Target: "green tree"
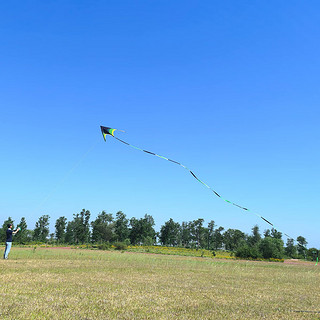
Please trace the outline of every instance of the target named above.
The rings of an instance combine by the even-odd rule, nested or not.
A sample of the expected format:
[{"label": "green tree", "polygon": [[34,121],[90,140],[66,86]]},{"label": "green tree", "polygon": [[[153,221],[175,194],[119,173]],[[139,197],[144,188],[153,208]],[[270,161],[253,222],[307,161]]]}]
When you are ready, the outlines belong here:
[{"label": "green tree", "polygon": [[208,223],[208,226],[206,230],[207,248],[208,250],[213,249],[214,249],[214,241],[213,243],[214,235],[215,222],[216,221],[212,220]]},{"label": "green tree", "polygon": [[6,240],[6,232],[8,228],[8,224],[13,224],[14,222],[11,217],[8,217],[8,219],[4,221],[4,222],[0,231],[0,242],[5,242]]},{"label": "green tree", "polygon": [[65,238],[65,242],[71,244],[77,244],[88,243],[90,239],[90,226],[89,222],[90,218],[90,211],[88,210],[83,209],[81,212],[73,215],[73,220],[68,222],[66,229]]},{"label": "green tree", "polygon": [[55,225],[55,238],[59,243],[63,243],[65,240],[66,230],[67,222],[67,218],[63,216],[57,219]]},{"label": "green tree", "polygon": [[259,249],[259,250],[263,258],[268,259],[272,258],[277,259],[282,259],[284,254],[283,243],[284,242],[280,239],[269,237],[267,237],[261,240],[260,241],[258,245]]},{"label": "green tree", "polygon": [[27,225],[25,217],[22,217],[18,225],[20,228],[19,232],[15,235],[15,242],[16,242],[20,244],[25,244],[31,240],[30,230],[27,229]]},{"label": "green tree", "polygon": [[223,236],[222,232],[224,229],[221,225],[220,227],[214,230],[212,240],[212,245],[214,250],[217,250],[222,248],[223,244]]},{"label": "green tree", "polygon": [[33,240],[36,241],[46,242],[47,241],[47,237],[49,234],[49,215],[44,215],[40,217],[36,223],[35,228],[33,234]]},{"label": "green tree", "polygon": [[116,214],[115,225],[115,233],[117,241],[123,242],[127,239],[129,238],[129,221],[126,217],[126,216],[122,211],[118,211]]},{"label": "green tree", "polygon": [[261,234],[260,234],[258,225],[255,225],[252,229],[252,235],[249,236],[247,240],[248,245],[252,247],[254,247],[261,239]]},{"label": "green tree", "polygon": [[249,244],[248,243],[248,242],[242,239],[239,243],[236,249],[235,255],[238,257],[243,258],[251,258],[256,259],[261,256],[258,248],[258,243],[254,244],[255,245]]},{"label": "green tree", "polygon": [[282,239],[282,233],[273,228],[271,230],[271,237],[274,238],[278,239]]},{"label": "green tree", "polygon": [[266,229],[264,232],[264,237],[266,238],[267,237],[271,237],[271,234],[270,229]]},{"label": "green tree", "polygon": [[131,244],[141,244],[142,242],[141,232],[142,232],[140,223],[138,219],[134,217],[133,216],[130,220],[130,225],[129,236]]},{"label": "green tree", "polygon": [[74,243],[78,244],[81,243],[88,243],[90,238],[90,227],[89,223],[90,217],[90,211],[88,210],[83,209],[80,213],[74,214],[73,225]]},{"label": "green tree", "polygon": [[182,222],[181,229],[181,242],[184,247],[189,248],[191,243],[191,235],[190,226],[189,228],[190,223],[186,222]]},{"label": "green tree", "polygon": [[229,229],[223,233],[223,241],[225,245],[226,250],[234,251],[237,247],[239,244],[241,240],[245,240],[246,237],[244,233],[241,231],[237,229]]},{"label": "green tree", "polygon": [[99,242],[110,242],[115,239],[115,231],[114,233],[115,225],[114,220],[112,214],[108,214],[104,211],[102,211],[93,222],[91,222],[92,229],[92,233],[91,237],[92,241],[96,243]]},{"label": "green tree", "polygon": [[286,256],[293,258],[296,257],[297,253],[297,249],[295,245],[294,244],[294,239],[290,238],[288,238],[286,243],[285,252]]},{"label": "green tree", "polygon": [[76,243],[75,240],[75,225],[74,221],[69,221],[67,224],[65,236],[65,242],[69,244],[73,244]]},{"label": "green tree", "polygon": [[150,237],[155,243],[156,233],[154,227],[155,223],[153,217],[150,215],[146,214],[143,218],[139,219],[139,220],[135,218],[130,219],[130,227],[131,225],[129,237],[132,244],[143,244],[146,242],[150,243]]},{"label": "green tree", "polygon": [[155,224],[154,219],[151,215],[145,214],[144,218],[141,219],[142,231],[142,239],[144,244],[150,245],[151,242],[150,239],[153,241],[153,244],[156,240],[156,232],[154,229]]},{"label": "green tree", "polygon": [[317,248],[311,247],[313,248],[309,248],[307,251],[307,256],[308,260],[315,261],[317,260],[317,256],[319,260],[319,250]]},{"label": "green tree", "polygon": [[307,248],[306,247],[308,243],[306,239],[302,236],[298,236],[297,239],[297,246],[298,254],[304,257],[306,256],[306,252]]},{"label": "green tree", "polygon": [[180,225],[178,222],[174,222],[172,218],[170,218],[169,221],[165,222],[165,224],[161,227],[159,236],[160,242],[162,245],[169,246],[177,246],[179,243]]},{"label": "green tree", "polygon": [[194,220],[189,224],[190,228],[190,233],[192,242],[197,249],[205,246],[205,230],[203,226],[204,219],[200,218],[201,219]]}]

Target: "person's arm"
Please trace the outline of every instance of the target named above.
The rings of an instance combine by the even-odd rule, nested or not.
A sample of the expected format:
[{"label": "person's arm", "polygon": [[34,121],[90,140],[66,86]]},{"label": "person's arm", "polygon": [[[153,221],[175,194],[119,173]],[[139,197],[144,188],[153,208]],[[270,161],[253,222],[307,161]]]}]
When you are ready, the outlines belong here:
[{"label": "person's arm", "polygon": [[20,227],[19,227],[11,233],[13,234],[14,236],[20,229]]}]

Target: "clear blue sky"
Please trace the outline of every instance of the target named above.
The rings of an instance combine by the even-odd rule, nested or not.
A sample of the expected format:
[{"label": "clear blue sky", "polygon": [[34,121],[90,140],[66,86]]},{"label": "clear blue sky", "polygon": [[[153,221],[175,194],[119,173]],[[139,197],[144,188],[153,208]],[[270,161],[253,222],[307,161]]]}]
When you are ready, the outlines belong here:
[{"label": "clear blue sky", "polygon": [[295,238],[299,235],[305,236],[310,246],[320,247],[319,228],[320,128],[319,124],[320,24],[320,5],[318,1],[131,1],[12,1],[0,4],[0,62],[1,66],[0,89],[1,124],[0,129],[1,145],[0,224],[10,215],[17,223],[24,215],[30,229],[42,214],[50,214],[52,232],[56,218],[63,215],[70,219],[83,208],[90,210],[93,220],[102,209],[114,214],[121,209],[129,217],[142,217],[146,212],[155,218],[157,229],[170,218],[180,222],[203,218],[207,222],[212,219],[220,226],[239,229],[249,233],[256,223],[262,231],[269,227],[262,220],[222,201],[194,179],[183,168],[132,149],[111,138],[104,143],[99,126],[103,125],[124,130],[118,137],[133,144],[177,160],[189,167],[204,181],[226,198],[249,208],[273,222],[278,228]]}]

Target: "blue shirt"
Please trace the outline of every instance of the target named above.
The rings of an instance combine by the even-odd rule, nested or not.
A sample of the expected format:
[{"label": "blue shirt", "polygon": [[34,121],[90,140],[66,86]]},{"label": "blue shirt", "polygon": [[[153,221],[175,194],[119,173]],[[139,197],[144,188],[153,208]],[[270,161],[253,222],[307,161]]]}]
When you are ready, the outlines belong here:
[{"label": "blue shirt", "polygon": [[12,242],[13,232],[11,229],[8,229],[6,232],[6,242]]}]

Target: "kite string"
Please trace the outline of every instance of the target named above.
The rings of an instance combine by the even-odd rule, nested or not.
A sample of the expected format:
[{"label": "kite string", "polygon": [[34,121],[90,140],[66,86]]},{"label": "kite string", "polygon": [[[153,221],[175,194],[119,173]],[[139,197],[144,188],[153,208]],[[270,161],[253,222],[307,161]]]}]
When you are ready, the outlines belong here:
[{"label": "kite string", "polygon": [[[213,192],[216,196],[220,198],[226,202],[235,206],[241,209],[251,213],[255,215],[263,220],[274,228],[275,228],[275,225],[262,216],[257,213],[252,211],[245,207],[239,205],[233,202],[226,199],[225,199],[208,185],[202,181],[187,167],[179,162],[157,154],[153,152],[145,150],[130,144],[129,143],[118,138],[112,135],[114,138],[123,143],[133,148],[146,153],[156,156],[160,158],[174,163],[181,166],[188,171],[189,171],[192,176],[199,182],[205,186]],[[293,239],[292,237],[285,233],[284,234],[284,235],[291,239]]]},{"label": "kite string", "polygon": [[65,174],[58,182],[48,193],[44,198],[42,201],[35,209],[36,210],[42,207],[48,200],[56,191],[67,179],[71,174],[84,160],[93,149],[97,146],[98,142],[93,143],[79,160],[74,163],[70,170],[65,173]]}]

